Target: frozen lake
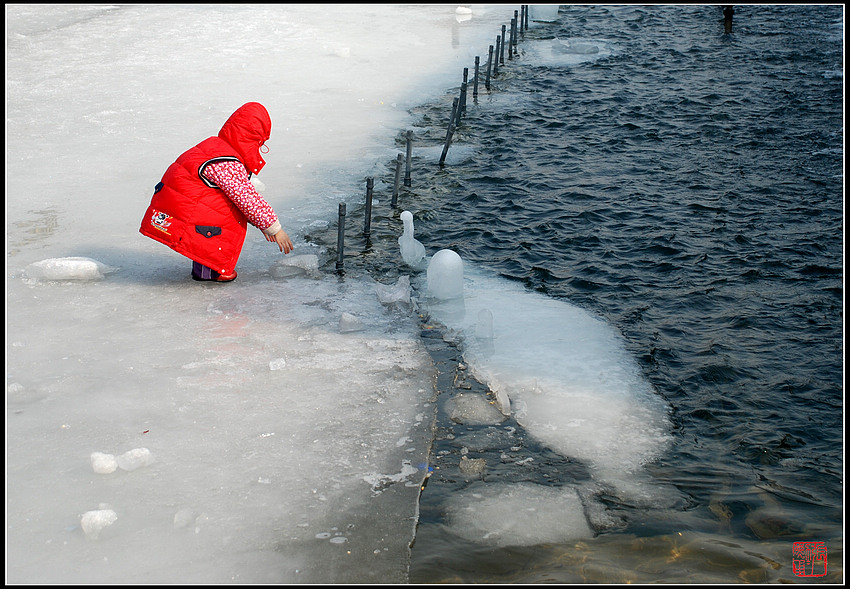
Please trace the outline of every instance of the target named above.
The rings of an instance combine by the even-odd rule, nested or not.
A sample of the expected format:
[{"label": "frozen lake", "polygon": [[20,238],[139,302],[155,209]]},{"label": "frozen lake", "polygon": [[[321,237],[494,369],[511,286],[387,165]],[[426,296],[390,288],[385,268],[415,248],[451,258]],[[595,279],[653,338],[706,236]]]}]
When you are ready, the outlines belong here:
[{"label": "frozen lake", "polygon": [[[331,254],[305,240],[310,231],[335,224],[338,202],[357,205],[363,201],[363,179],[385,169],[399,152],[394,140],[413,122],[409,109],[458,86],[463,68],[472,67],[519,5],[457,7],[453,5],[218,5],[158,6],[7,5],[6,110],[7,481],[7,581],[13,583],[404,583],[417,519],[417,501],[428,467],[435,407],[434,365],[419,336],[419,324],[410,302],[377,296],[386,286],[367,275],[321,272]],[[468,319],[487,309],[494,315],[494,340],[508,341],[525,326],[508,316],[520,297],[546,321],[578,321],[589,329],[569,345],[571,362],[582,362],[581,348],[599,352],[575,391],[536,364],[542,358],[529,347],[518,359],[500,349],[472,368],[503,386],[530,427],[555,448],[590,461],[601,476],[625,477],[666,446],[665,408],[653,398],[608,328],[568,305],[545,303],[507,291],[470,269],[468,287],[487,290],[467,300]],[[263,102],[272,116],[272,133],[261,182],[296,250],[285,258],[251,227],[233,284],[199,284],[189,279],[190,261],[137,233],[152,191],[165,169],[183,151],[216,132],[232,111],[249,100]],[[574,399],[594,393],[609,444],[602,449],[581,443],[595,424],[583,421],[572,437],[552,436],[547,407],[534,399]],[[643,421],[632,430],[617,430],[619,415],[605,411],[610,386],[622,389]],[[473,333],[479,326],[457,317],[450,304],[434,315],[461,333]],[[516,495],[559,510],[564,498],[520,490]],[[621,453],[623,434],[631,433],[629,453]]]}]

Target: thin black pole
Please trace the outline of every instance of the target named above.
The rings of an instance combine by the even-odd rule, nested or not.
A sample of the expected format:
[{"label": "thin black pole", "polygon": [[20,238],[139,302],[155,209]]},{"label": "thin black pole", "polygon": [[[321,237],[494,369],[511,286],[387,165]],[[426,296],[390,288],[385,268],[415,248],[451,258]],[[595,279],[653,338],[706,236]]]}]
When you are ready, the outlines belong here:
[{"label": "thin black pole", "polygon": [[465,90],[465,85],[462,85],[458,101],[457,109],[452,111],[455,113],[455,121],[454,123],[455,129],[459,127],[461,123],[463,112],[463,108],[462,106],[464,98]]},{"label": "thin black pole", "polygon": [[518,28],[519,18],[518,11],[514,10],[514,19],[512,20],[513,34],[513,41],[512,45],[514,54],[518,56],[518,48],[517,50],[518,42]]},{"label": "thin black pole", "polygon": [[344,262],[343,258],[344,252],[344,238],[345,226],[346,204],[341,202],[339,206],[337,250],[337,254],[336,269],[338,272],[343,270],[344,266]]},{"label": "thin black pole", "polygon": [[486,73],[485,82],[485,87],[489,92],[490,88],[490,79],[492,66],[493,64],[494,46],[490,44],[489,49]]},{"label": "thin black pole", "polygon": [[499,59],[500,48],[501,38],[497,34],[495,46],[495,50],[493,64],[493,74],[494,76],[498,75],[498,71]]},{"label": "thin black pole", "polygon": [[455,129],[455,119],[457,115],[457,111],[459,106],[459,99],[454,97],[452,113],[447,132],[445,144],[439,161],[440,165],[443,165],[448,151],[453,133]]},{"label": "thin black pole", "polygon": [[398,154],[397,156],[395,173],[394,180],[394,186],[392,198],[391,203],[391,208],[396,208],[397,206],[402,165],[402,155]]},{"label": "thin black pole", "polygon": [[411,164],[412,154],[413,132],[410,130],[408,130],[406,136],[406,159],[405,172],[404,185],[410,188],[411,184]]},{"label": "thin black pole", "polygon": [[480,57],[476,55],[475,60],[474,70],[473,85],[473,100],[475,101],[478,96],[479,75],[480,61]]},{"label": "thin black pole", "polygon": [[526,5],[521,5],[521,11],[519,25],[520,35],[524,38],[525,23],[526,15]]},{"label": "thin black pole", "polygon": [[466,114],[467,95],[468,81],[468,68],[463,68],[463,81],[461,85],[460,96],[460,106],[461,110],[464,115]]},{"label": "thin black pole", "polygon": [[367,178],[366,181],[367,186],[366,197],[365,220],[363,236],[369,238],[371,231],[371,217],[373,193],[374,179],[372,178]]},{"label": "thin black pole", "polygon": [[508,59],[511,60],[513,59],[514,45],[514,34],[515,30],[516,18],[512,18],[510,22],[509,42],[508,49]]},{"label": "thin black pole", "polygon": [[506,41],[506,25],[503,24],[501,27],[501,38],[500,61],[500,65],[504,65],[504,56]]}]

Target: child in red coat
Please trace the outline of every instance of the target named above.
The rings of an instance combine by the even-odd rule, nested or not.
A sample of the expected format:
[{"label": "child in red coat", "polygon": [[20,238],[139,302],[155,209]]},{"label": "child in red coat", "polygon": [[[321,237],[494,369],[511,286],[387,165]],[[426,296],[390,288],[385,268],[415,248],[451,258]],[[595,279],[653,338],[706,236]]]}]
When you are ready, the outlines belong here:
[{"label": "child in red coat", "polygon": [[294,248],[271,206],[256,190],[250,180],[251,175],[259,173],[265,164],[259,151],[270,137],[271,121],[266,108],[256,102],[249,102],[236,110],[225,123],[217,136],[208,138],[182,154],[166,171],[155,191],[140,228],[141,233],[162,243],[193,260],[192,277],[196,280],[226,282],[236,278],[235,266],[243,246],[248,223],[258,227],[263,233],[267,241],[276,243],[281,252],[288,253]]}]

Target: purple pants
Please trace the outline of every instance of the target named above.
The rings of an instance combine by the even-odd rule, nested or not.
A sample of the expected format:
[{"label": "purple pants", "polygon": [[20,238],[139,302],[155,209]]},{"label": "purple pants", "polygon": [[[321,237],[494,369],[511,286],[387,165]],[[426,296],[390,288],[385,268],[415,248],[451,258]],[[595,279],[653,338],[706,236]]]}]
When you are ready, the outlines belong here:
[{"label": "purple pants", "polygon": [[203,265],[197,262],[193,261],[192,274],[193,278],[197,280],[216,280],[219,278],[220,274],[214,271],[210,268]]}]

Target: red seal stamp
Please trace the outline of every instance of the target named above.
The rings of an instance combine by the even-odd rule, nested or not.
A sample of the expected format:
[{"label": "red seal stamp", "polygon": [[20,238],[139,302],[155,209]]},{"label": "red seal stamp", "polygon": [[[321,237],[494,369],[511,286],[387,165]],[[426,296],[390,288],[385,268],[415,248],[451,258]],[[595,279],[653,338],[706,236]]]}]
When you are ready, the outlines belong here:
[{"label": "red seal stamp", "polygon": [[794,542],[792,546],[792,562],[794,574],[799,577],[819,577],[827,575],[827,551],[825,542]]}]

